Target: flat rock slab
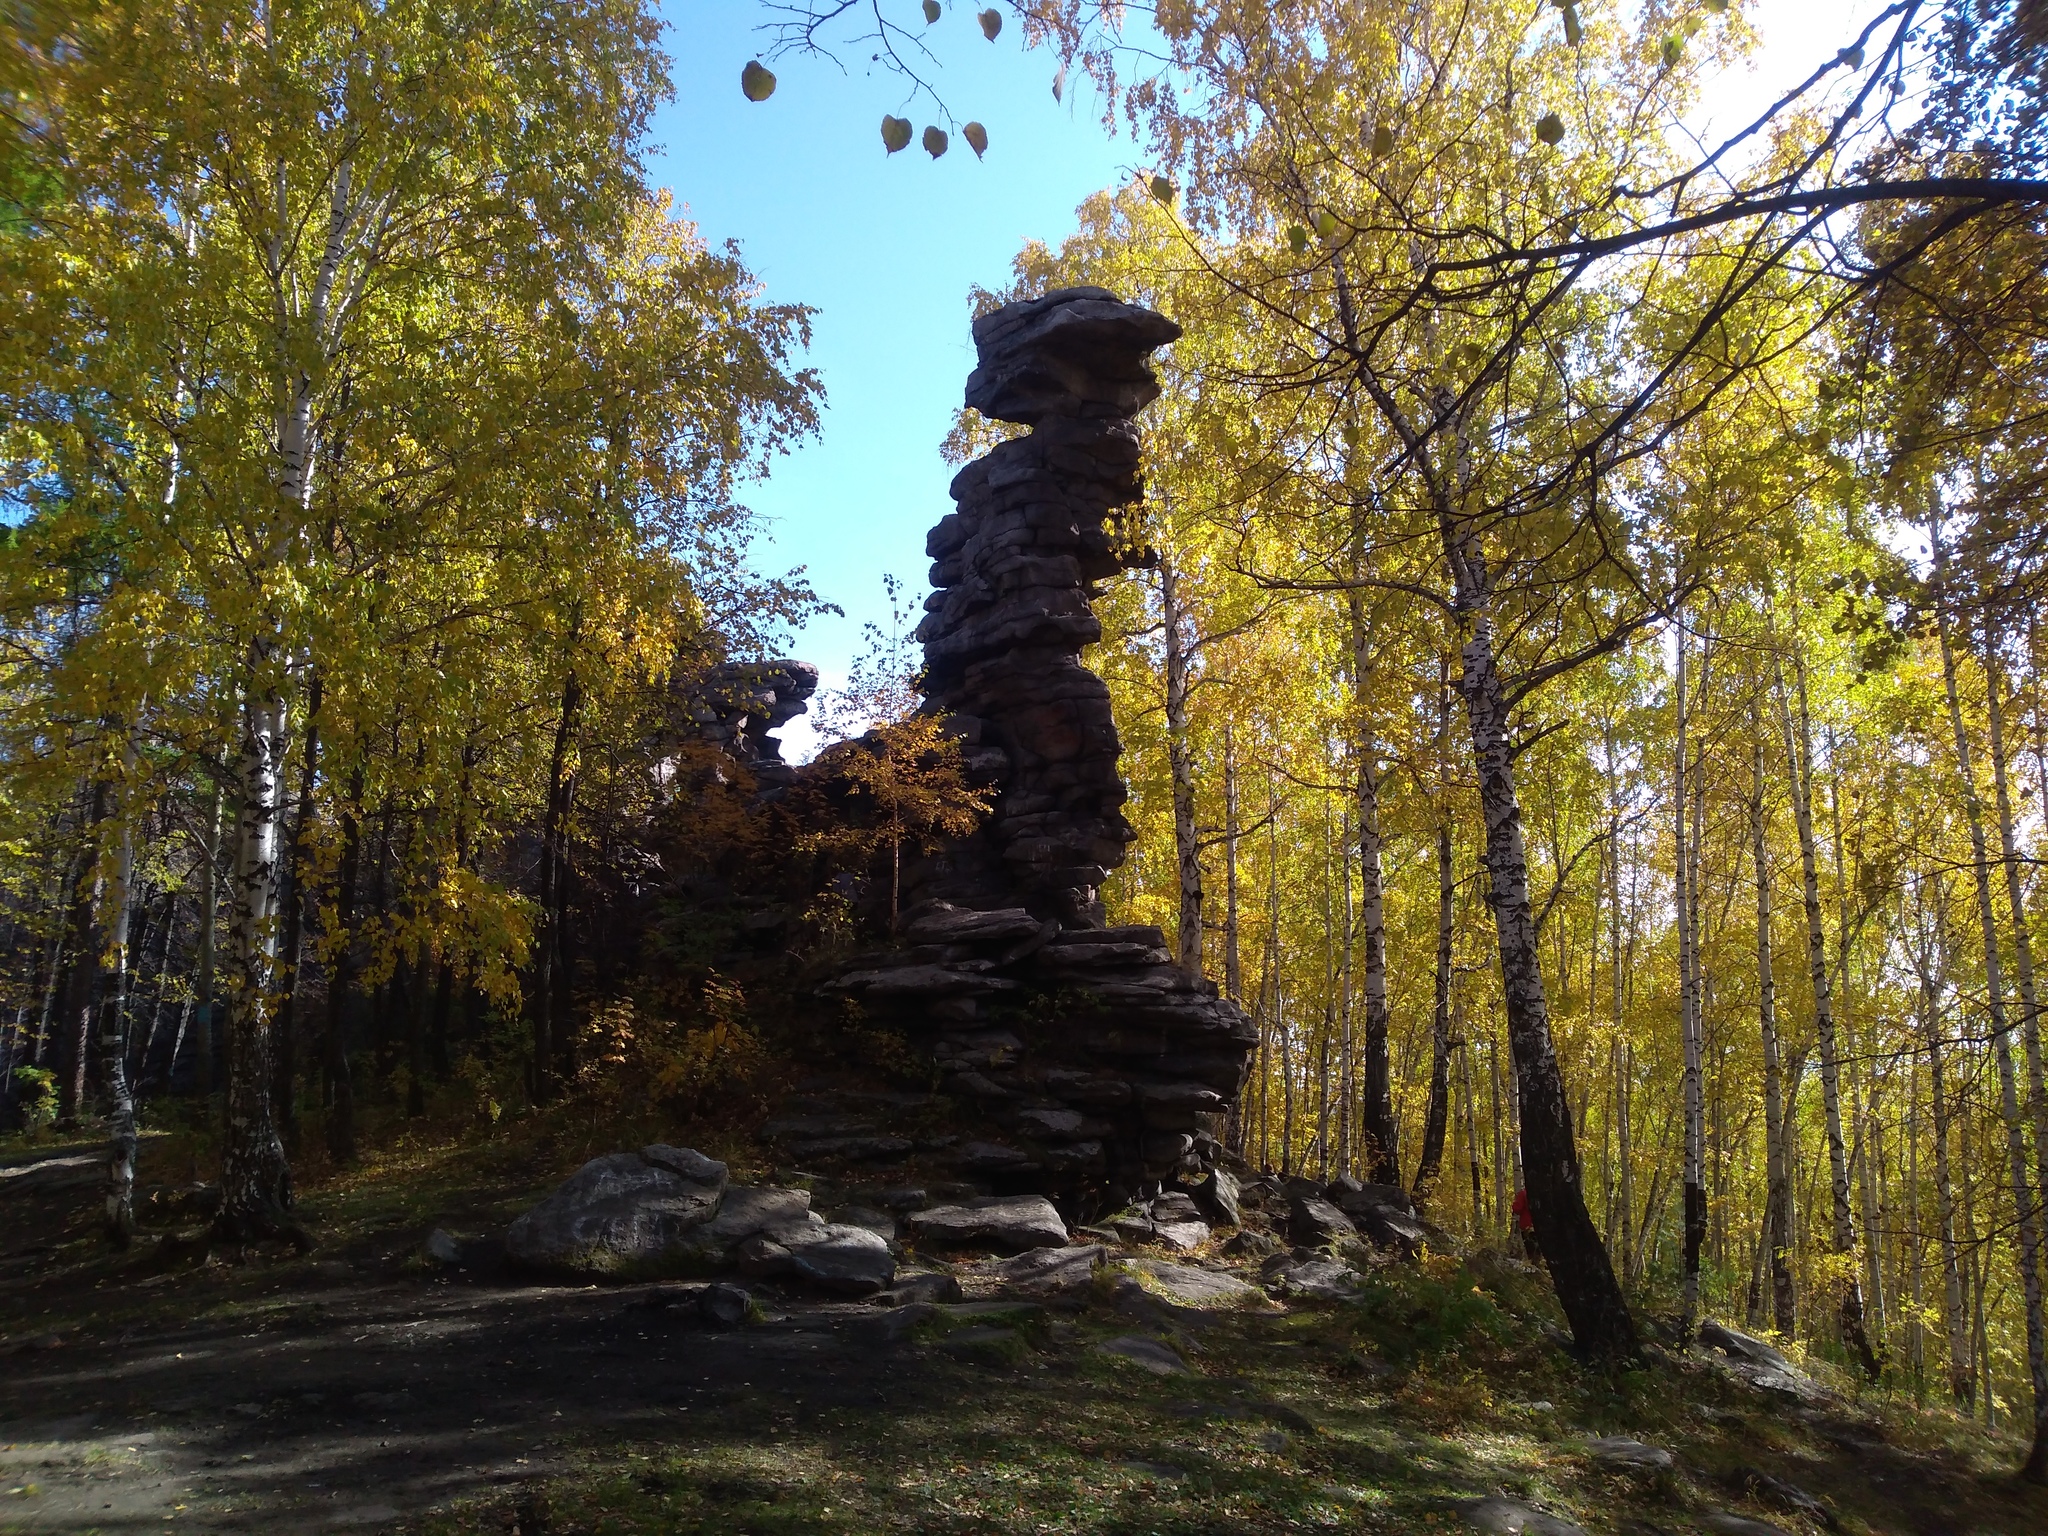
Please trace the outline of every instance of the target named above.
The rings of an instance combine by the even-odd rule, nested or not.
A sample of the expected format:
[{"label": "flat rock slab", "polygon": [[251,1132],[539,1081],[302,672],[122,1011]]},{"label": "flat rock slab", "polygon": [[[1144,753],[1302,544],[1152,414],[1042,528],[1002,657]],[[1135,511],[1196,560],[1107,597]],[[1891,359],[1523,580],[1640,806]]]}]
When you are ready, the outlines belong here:
[{"label": "flat rock slab", "polygon": [[1158,1340],[1128,1334],[1096,1345],[1096,1352],[1127,1359],[1156,1376],[1192,1374],[1186,1363],[1171,1346]]},{"label": "flat rock slab", "polygon": [[1730,1512],[1710,1512],[1699,1517],[1700,1526],[1718,1536],[1788,1536],[1787,1532],[1777,1525]]},{"label": "flat rock slab", "polygon": [[1490,1497],[1464,1503],[1459,1506],[1459,1516],[1467,1527],[1491,1536],[1587,1536],[1585,1530],[1573,1522],[1545,1513],[1519,1501],[1503,1497]]},{"label": "flat rock slab", "polygon": [[1638,1472],[1652,1472],[1670,1470],[1676,1464],[1673,1455],[1667,1450],[1625,1437],[1597,1437],[1588,1441],[1588,1452],[1594,1462],[1605,1469]]},{"label": "flat rock slab", "polygon": [[1326,1300],[1347,1300],[1356,1298],[1362,1277],[1347,1265],[1333,1260],[1311,1260],[1281,1265],[1273,1271],[1269,1283],[1287,1294]]},{"label": "flat rock slab", "polygon": [[1129,1266],[1149,1283],[1149,1287],[1179,1306],[1208,1310],[1266,1309],[1273,1305],[1261,1290],[1228,1274],[1162,1260],[1140,1260],[1131,1261]]},{"label": "flat rock slab", "polygon": [[1000,1292],[1031,1296],[1051,1296],[1086,1288],[1093,1283],[1097,1267],[1104,1262],[1109,1250],[1100,1244],[1035,1248],[1013,1257],[979,1264],[965,1271],[976,1283],[993,1285]]},{"label": "flat rock slab", "polygon": [[989,1197],[960,1205],[939,1206],[906,1215],[902,1227],[911,1238],[952,1247],[980,1244],[1017,1251],[1065,1244],[1069,1233],[1065,1223],[1050,1201],[1041,1196]]},{"label": "flat rock slab", "polygon": [[886,1288],[894,1278],[895,1263],[886,1240],[866,1227],[804,1222],[773,1226],[748,1238],[739,1251],[742,1270],[760,1277],[790,1276],[842,1294],[867,1296]]}]

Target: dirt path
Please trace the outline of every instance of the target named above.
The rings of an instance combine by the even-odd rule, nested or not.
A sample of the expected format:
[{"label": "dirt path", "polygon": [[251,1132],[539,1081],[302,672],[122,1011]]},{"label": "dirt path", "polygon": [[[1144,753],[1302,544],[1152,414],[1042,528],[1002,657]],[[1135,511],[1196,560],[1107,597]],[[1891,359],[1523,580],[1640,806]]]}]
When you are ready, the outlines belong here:
[{"label": "dirt path", "polygon": [[902,1350],[883,1340],[875,1309],[831,1304],[800,1306],[778,1321],[729,1333],[707,1329],[691,1305],[649,1306],[649,1288],[594,1290],[406,1281],[321,1285],[273,1301],[246,1325],[153,1329],[111,1341],[22,1349],[7,1363],[0,1457],[11,1495],[0,1509],[0,1528],[35,1532],[160,1530],[168,1519],[206,1530],[287,1532],[382,1526],[462,1495],[543,1475],[555,1466],[567,1438],[674,1436],[699,1415],[724,1415],[770,1398],[802,1401],[808,1410],[880,1406],[917,1391]]},{"label": "dirt path", "polygon": [[[0,1533],[383,1531],[423,1523],[434,1532],[628,1532],[862,1536],[1068,1531],[1193,1536],[1330,1527],[1389,1533],[1456,1528],[1458,1501],[1504,1493],[1568,1515],[1593,1533],[1700,1533],[1707,1511],[1736,1507],[1794,1534],[1810,1528],[1744,1490],[1738,1469],[1756,1466],[1832,1501],[1845,1532],[1951,1536],[2048,1531],[2048,1503],[2006,1476],[2015,1447],[1982,1439],[1950,1416],[1880,1419],[1849,1404],[1796,1410],[1695,1363],[1665,1363],[1618,1383],[1587,1377],[1544,1340],[1539,1322],[1501,1320],[1432,1362],[1411,1350],[1411,1332],[1444,1298],[1422,1278],[1379,1303],[1194,1314],[1100,1284],[1026,1323],[963,1314],[919,1335],[882,1307],[769,1294],[770,1318],[727,1332],[708,1326],[687,1286],[571,1287],[431,1268],[417,1258],[427,1226],[467,1211],[482,1231],[525,1195],[492,1180],[376,1204],[321,1256],[182,1269],[110,1254],[93,1229],[98,1160],[73,1147],[0,1184]],[[1588,1435],[1639,1434],[1678,1456],[1677,1480],[1618,1477],[1590,1457]],[[1173,1346],[1187,1366],[1157,1375],[1114,1350],[1134,1333]],[[539,1523],[519,1513],[527,1499],[555,1509]]]}]

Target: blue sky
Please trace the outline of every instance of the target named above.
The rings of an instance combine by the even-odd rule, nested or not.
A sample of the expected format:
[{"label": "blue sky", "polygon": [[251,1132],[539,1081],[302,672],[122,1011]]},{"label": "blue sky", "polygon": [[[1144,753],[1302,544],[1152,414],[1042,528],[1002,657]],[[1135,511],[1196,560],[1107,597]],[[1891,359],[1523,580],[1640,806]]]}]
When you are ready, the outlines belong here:
[{"label": "blue sky", "polygon": [[[1024,50],[1014,22],[994,45],[980,37],[972,5],[953,1],[929,34],[942,67],[935,76],[957,115],[985,123],[992,143],[980,162],[959,138],[938,162],[916,147],[885,156],[878,129],[884,111],[910,117],[919,133],[935,116],[928,103],[907,104],[903,84],[856,50],[842,50],[845,72],[824,58],[776,60],[779,88],[766,104],[748,103],[737,85],[742,65],[766,49],[760,0],[675,0],[666,7],[677,97],[657,118],[652,169],[714,242],[735,238],[772,299],[804,302],[819,309],[809,362],[823,373],[829,398],[822,431],[747,495],[770,531],[758,563],[772,570],[804,565],[821,594],[847,611],[815,620],[787,649],[821,666],[827,686],[843,678],[864,621],[884,617],[883,574],[898,574],[913,595],[925,591],[924,533],[947,509],[950,471],[937,454],[974,357],[968,331],[968,289],[1005,282],[1013,255],[1028,238],[1055,243],[1073,229],[1075,207],[1094,190],[1123,181],[1142,160],[1140,145],[1103,132],[1095,97],[1083,84],[1058,105],[1051,96],[1052,60]],[[1708,93],[1712,125],[1726,129],[1745,121],[1853,36],[1874,0],[1751,0],[1742,7],[1764,39],[1754,70],[1738,70]],[[807,754],[811,737],[800,720],[783,733],[794,753]],[[884,0],[889,15],[915,20],[914,0]]]},{"label": "blue sky", "polygon": [[[740,68],[766,44],[753,30],[765,13],[753,0],[685,0],[666,6],[677,92],[654,129],[663,150],[651,167],[713,241],[736,238],[771,298],[809,303],[819,310],[810,362],[824,373],[829,398],[822,436],[783,461],[746,498],[769,522],[773,544],[759,553],[764,567],[807,566],[820,593],[846,608],[847,618],[820,617],[790,648],[836,679],[858,647],[860,621],[884,615],[883,573],[897,573],[916,594],[925,591],[924,533],[951,505],[945,490],[952,474],[937,453],[974,359],[968,331],[968,289],[1006,281],[1012,257],[1029,237],[1056,241],[1074,228],[1074,208],[1093,191],[1128,177],[1138,146],[1103,133],[1092,92],[1070,90],[1065,107],[1051,97],[1052,62],[1023,50],[1012,25],[994,45],[981,38],[971,7],[955,4],[932,29],[943,91],[961,120],[982,120],[992,141],[982,162],[958,138],[937,162],[917,147],[886,156],[878,129],[884,111],[911,117],[919,133],[935,117],[927,103],[907,107],[901,81],[850,57],[845,74],[824,59],[778,60],[778,90],[766,104],[748,103],[737,86]],[[891,13],[915,17],[912,0],[895,0]]]}]

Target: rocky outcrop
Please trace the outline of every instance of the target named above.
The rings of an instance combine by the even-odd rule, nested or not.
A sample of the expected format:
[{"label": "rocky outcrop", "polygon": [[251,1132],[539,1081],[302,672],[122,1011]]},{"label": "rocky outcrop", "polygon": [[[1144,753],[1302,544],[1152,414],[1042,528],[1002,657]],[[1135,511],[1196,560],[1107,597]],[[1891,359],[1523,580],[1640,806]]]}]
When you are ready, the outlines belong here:
[{"label": "rocky outcrop", "polygon": [[805,712],[819,682],[818,668],[806,662],[786,659],[754,662],[730,662],[713,667],[693,684],[685,707],[695,735],[731,756],[752,774],[763,791],[779,790],[794,781],[796,770],[782,760],[780,740],[769,734]]},{"label": "rocky outcrop", "polygon": [[1115,519],[1141,496],[1138,433],[1130,417],[1159,393],[1146,356],[1180,334],[1173,322],[1097,288],[1068,288],[999,308],[973,325],[979,357],[965,400],[984,415],[1033,428],[963,468],[951,486],[957,506],[928,536],[934,591],[921,627],[928,706],[960,740],[969,773],[992,792],[992,810],[982,828],[908,867],[901,947],[858,957],[827,989],[922,1037],[949,1093],[976,1106],[1001,1133],[963,1142],[951,1155],[960,1174],[1000,1187],[1068,1194],[1096,1209],[1148,1192],[1176,1174],[1199,1179],[1221,1150],[1218,1137],[1256,1037],[1248,1019],[1209,982],[1177,968],[1157,927],[1106,927],[1099,888],[1132,841],[1108,689],[1080,660],[1102,631],[1090,607],[1099,581],[1151,557],[1130,548]]}]

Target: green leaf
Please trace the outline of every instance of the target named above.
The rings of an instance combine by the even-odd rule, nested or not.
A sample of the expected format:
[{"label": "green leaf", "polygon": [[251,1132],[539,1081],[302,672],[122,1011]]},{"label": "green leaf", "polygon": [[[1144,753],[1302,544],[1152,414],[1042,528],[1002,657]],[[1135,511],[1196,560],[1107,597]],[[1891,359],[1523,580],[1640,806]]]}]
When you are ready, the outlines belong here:
[{"label": "green leaf", "polygon": [[1154,174],[1150,179],[1148,185],[1150,191],[1156,200],[1169,206],[1173,204],[1177,195],[1177,190],[1173,183],[1163,174]]},{"label": "green leaf", "polygon": [[1371,133],[1371,152],[1376,159],[1391,153],[1395,145],[1395,135],[1390,125],[1383,122],[1374,126]]},{"label": "green leaf", "polygon": [[1663,38],[1660,48],[1660,59],[1663,66],[1669,68],[1677,63],[1683,52],[1684,40],[1680,34],[1672,33]]},{"label": "green leaf", "polygon": [[1729,0],[1704,0],[1705,6],[1708,11],[1718,14],[1724,13],[1728,10]]},{"label": "green leaf", "polygon": [[935,126],[928,126],[924,129],[921,141],[922,146],[934,160],[945,154],[949,143],[947,134]]},{"label": "green leaf", "polygon": [[1544,144],[1554,147],[1562,142],[1565,132],[1565,125],[1557,113],[1551,112],[1543,115],[1538,121],[1535,129],[1536,135]]},{"label": "green leaf", "polygon": [[1308,231],[1297,224],[1288,226],[1285,237],[1290,249],[1298,256],[1308,249],[1310,239]]},{"label": "green leaf", "polygon": [[979,13],[977,18],[984,36],[991,42],[995,41],[1002,30],[1003,18],[998,11],[992,7]]},{"label": "green leaf", "polygon": [[940,19],[942,10],[939,0],[923,0],[922,10],[927,24],[935,24]]},{"label": "green leaf", "polygon": [[1333,238],[1338,233],[1339,221],[1326,209],[1318,209],[1312,216],[1312,223],[1317,235],[1326,240]]},{"label": "green leaf", "polygon": [[754,59],[744,66],[741,75],[741,84],[743,93],[749,101],[758,103],[766,100],[774,93],[777,83],[776,76]]},{"label": "green leaf", "polygon": [[912,126],[909,120],[884,114],[881,125],[881,134],[887,153],[892,155],[908,146],[911,138]]},{"label": "green leaf", "polygon": [[970,121],[962,128],[962,134],[979,159],[984,156],[988,145],[988,136],[985,128],[979,121]]}]

